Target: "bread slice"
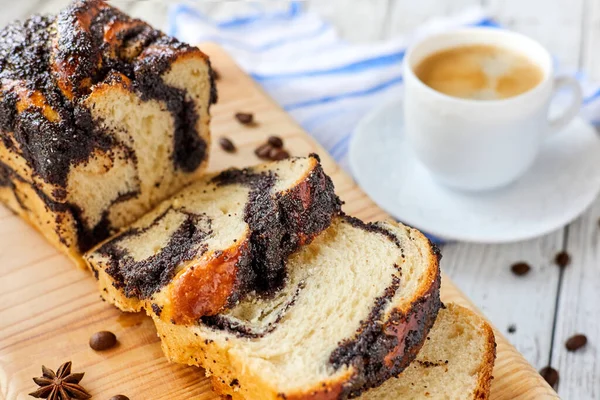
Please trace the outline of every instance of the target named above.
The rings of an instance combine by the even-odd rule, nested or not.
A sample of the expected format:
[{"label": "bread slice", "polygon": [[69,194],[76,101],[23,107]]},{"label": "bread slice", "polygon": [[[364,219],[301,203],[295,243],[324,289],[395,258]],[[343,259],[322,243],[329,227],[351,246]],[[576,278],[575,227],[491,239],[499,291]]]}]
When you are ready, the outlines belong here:
[{"label": "bread slice", "polygon": [[359,398],[363,400],[387,400],[391,399],[414,400],[487,400],[489,396],[496,351],[495,337],[492,328],[485,320],[470,310],[455,304],[448,304],[445,309],[440,310],[437,319],[416,359],[396,378],[392,378],[379,387],[371,390]]},{"label": "bread slice", "polygon": [[[359,397],[360,400],[485,400],[489,398],[496,348],[493,330],[485,320],[466,308],[453,304],[449,304],[440,310],[436,320],[415,360],[397,377],[393,377],[378,387],[370,390]],[[217,393],[230,396],[234,400],[250,400],[241,395],[234,385],[225,384],[216,376],[212,376],[212,382]]]},{"label": "bread slice", "polygon": [[154,316],[164,352],[174,362],[203,366],[216,383],[216,388],[240,399],[340,399],[356,396],[398,374],[415,358],[435,320],[440,304],[439,295],[440,279],[438,250],[419,232],[400,224],[390,223],[365,224],[353,218],[342,216],[336,218],[328,229],[288,259],[287,266],[288,276],[284,289],[269,297],[252,296],[243,300],[235,307],[216,316],[202,318],[202,322],[192,326],[175,325]]},{"label": "bread slice", "polygon": [[141,21],[129,17],[100,0],[76,0],[56,16],[34,16],[24,22],[11,24],[0,31],[0,168],[4,177],[0,199],[45,235],[51,242],[82,266],[81,254],[122,227],[132,222],[158,203],[201,175],[207,164],[210,143],[209,110],[217,97],[209,58],[198,49],[170,38]]},{"label": "bread slice", "polygon": [[235,304],[249,292],[265,295],[280,290],[286,278],[285,260],[301,246],[308,243],[330,225],[333,216],[340,212],[341,203],[335,194],[331,180],[323,171],[317,156],[313,155],[306,158],[293,158],[241,170],[232,169],[206,177],[187,187],[114,237],[108,240],[85,256],[96,276],[104,298],[124,311],[138,311],[143,308],[168,323],[193,324],[202,316],[215,314]]}]

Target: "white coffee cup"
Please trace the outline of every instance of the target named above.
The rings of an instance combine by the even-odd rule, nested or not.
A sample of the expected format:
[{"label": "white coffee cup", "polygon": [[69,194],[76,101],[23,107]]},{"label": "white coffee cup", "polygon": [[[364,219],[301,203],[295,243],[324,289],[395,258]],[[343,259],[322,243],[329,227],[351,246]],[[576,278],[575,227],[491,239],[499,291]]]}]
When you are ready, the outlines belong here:
[{"label": "white coffee cup", "polygon": [[[404,65],[405,92],[404,99],[405,126],[407,137],[417,157],[431,173],[436,180],[450,187],[471,191],[497,188],[508,184],[520,177],[533,163],[544,141],[567,124],[577,115],[582,103],[582,91],[577,81],[569,77],[555,78],[552,59],[547,50],[535,41],[523,35],[493,28],[469,28],[429,36],[413,46],[406,55]],[[474,100],[448,96],[429,87],[418,79],[413,69],[429,55],[447,49],[466,45],[491,45],[507,49],[521,54],[540,67],[543,72],[542,81],[532,89],[517,96],[499,100]],[[550,102],[558,90],[566,87],[572,91],[572,102],[558,118],[550,119],[548,115]]]}]

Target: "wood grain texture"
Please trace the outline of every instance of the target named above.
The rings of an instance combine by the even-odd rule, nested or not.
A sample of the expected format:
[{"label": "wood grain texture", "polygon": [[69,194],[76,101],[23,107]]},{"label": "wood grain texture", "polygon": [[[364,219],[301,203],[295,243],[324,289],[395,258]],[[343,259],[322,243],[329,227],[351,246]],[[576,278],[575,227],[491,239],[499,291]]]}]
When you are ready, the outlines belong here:
[{"label": "wood grain texture", "polygon": [[[538,370],[548,365],[553,331],[555,300],[558,291],[559,269],[553,264],[553,256],[563,247],[563,229],[552,234],[536,239],[516,243],[496,245],[457,243],[444,246],[443,251],[442,268],[486,315],[490,316],[494,324],[507,335],[509,339],[525,357]],[[532,268],[526,276],[515,276],[509,267],[516,262],[527,262]],[[514,325],[516,332],[508,333],[509,325]]]},{"label": "wood grain texture", "polygon": [[[0,390],[5,399],[25,399],[34,386],[31,377],[40,375],[40,364],[55,368],[64,361],[73,361],[75,371],[86,371],[82,384],[97,398],[105,398],[121,393],[133,398],[172,399],[216,399],[200,369],[169,364],[162,356],[154,328],[148,318],[122,317],[120,312],[100,300],[93,278],[83,271],[78,270],[48,245],[39,235],[4,208],[0,208],[0,277]],[[203,45],[202,49],[208,53],[223,78],[219,81],[220,102],[213,110],[213,132],[215,139],[225,136],[233,140],[239,148],[237,154],[226,154],[213,145],[210,170],[233,166],[244,166],[258,162],[253,153],[254,148],[274,132],[284,138],[286,147],[296,156],[316,152],[321,155],[325,170],[332,176],[339,194],[346,202],[346,211],[364,219],[373,220],[387,218],[320,147],[247,76],[233,62],[221,49],[213,45]],[[498,355],[492,388],[492,399],[552,399],[557,397],[532,367],[497,330]],[[89,335],[100,330],[111,330],[118,335],[119,347],[97,354],[87,346]],[[442,292],[443,300],[474,308],[473,304],[444,276]],[[232,115],[241,109],[254,111],[258,127],[241,127]],[[132,318],[138,325],[127,326]]]},{"label": "wood grain texture", "polygon": [[64,8],[70,4],[72,0],[50,0],[46,1],[40,1],[35,10],[33,11],[36,13],[43,14],[56,13]]},{"label": "wood grain texture", "polygon": [[390,21],[390,17],[389,10],[394,0],[352,0],[351,3],[346,0],[329,0],[327,1],[309,1],[305,3],[305,7],[308,11],[317,13],[331,23],[335,25],[341,36],[348,40],[356,42],[367,42],[385,39]]},{"label": "wood grain texture", "polygon": [[486,0],[485,3],[491,14],[506,27],[527,35],[538,41],[548,49],[557,59],[561,67],[574,70],[579,67],[582,32],[582,22],[584,15],[584,0]]},{"label": "wood grain texture", "polygon": [[444,16],[450,16],[462,12],[466,9],[483,5],[481,0],[454,0],[450,1],[428,0],[421,0],[417,2],[413,0],[394,0],[389,12],[390,16],[390,21],[387,36],[395,36],[408,34],[426,22],[433,18]]},{"label": "wood grain texture", "polygon": [[169,27],[167,22],[169,2],[159,1],[137,1],[117,0],[115,1],[111,1],[111,4],[117,7],[133,17],[139,18],[145,21],[151,25],[160,29],[165,30]]},{"label": "wood grain texture", "polygon": [[[597,399],[600,395],[600,322],[599,318],[600,280],[600,198],[584,215],[569,227],[567,249],[572,258],[571,264],[564,269],[562,287],[559,299],[554,344],[552,355],[552,364],[560,373],[558,392],[564,399]],[[585,334],[588,338],[588,345],[575,352],[568,352],[564,344],[568,338],[577,333]]]},{"label": "wood grain texture", "polygon": [[596,0],[585,0],[584,17],[582,24],[583,35],[582,40],[583,43],[581,57],[581,64],[582,70],[586,72],[594,81],[600,81],[600,51],[597,50],[600,48],[600,2]]},{"label": "wood grain texture", "polygon": [[16,4],[11,4],[14,2],[5,0],[0,0],[0,6],[2,7],[2,11],[0,11],[0,28],[16,20],[20,20],[29,15],[38,12],[39,7],[43,0],[21,0]]}]

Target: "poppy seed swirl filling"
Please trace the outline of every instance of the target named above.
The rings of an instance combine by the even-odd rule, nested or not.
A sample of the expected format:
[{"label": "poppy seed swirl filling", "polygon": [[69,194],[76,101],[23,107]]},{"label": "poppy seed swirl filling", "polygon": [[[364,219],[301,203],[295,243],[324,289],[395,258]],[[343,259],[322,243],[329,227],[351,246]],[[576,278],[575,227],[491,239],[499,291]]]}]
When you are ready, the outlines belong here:
[{"label": "poppy seed swirl filling", "polygon": [[[334,217],[329,227],[287,259],[285,285],[270,297],[251,294],[234,305],[216,315],[202,317],[198,323],[190,326],[175,325],[153,315],[165,354],[171,361],[204,367],[212,379],[218,394],[244,398],[318,399],[337,400],[357,397],[405,370],[418,354],[436,319],[440,306],[440,287],[439,250],[418,231],[394,222],[365,223],[355,218],[341,214]],[[235,388],[219,384],[220,380],[237,382]]]},{"label": "poppy seed swirl filling", "polygon": [[89,266],[97,272],[100,286],[108,291],[108,300],[125,310],[148,309],[162,319],[178,324],[194,324],[202,317],[214,315],[237,304],[249,295],[272,299],[286,286],[288,257],[328,227],[334,217],[340,213],[341,203],[334,192],[333,183],[323,171],[316,154],[305,158],[294,158],[244,169],[231,169],[203,179],[187,187],[129,228],[101,245],[86,256]]},{"label": "poppy seed swirl filling", "polygon": [[[357,397],[368,389],[378,386],[391,377],[399,374],[414,360],[436,318],[441,304],[439,295],[440,285],[439,273],[426,293],[416,300],[407,314],[390,308],[402,285],[402,268],[395,263],[391,269],[395,272],[388,279],[389,283],[378,296],[373,299],[371,309],[351,336],[339,342],[330,355],[328,362],[333,370],[338,371],[344,368],[353,367],[356,371],[350,380],[344,386],[339,388],[339,393],[331,398],[350,398]],[[315,279],[312,275],[319,275],[318,270],[300,271],[288,272],[294,275],[288,281],[288,287],[271,298],[253,298],[239,303],[233,308],[215,316],[202,317],[202,323],[207,327],[228,332],[241,339],[268,340],[268,336],[274,333],[301,296],[308,296],[301,292],[309,282]],[[370,234],[374,234],[391,243],[400,254],[401,261],[405,259],[404,250],[397,236],[384,225],[365,223],[353,217],[344,215],[342,225],[346,224]],[[439,263],[439,251],[433,244],[435,262]]]},{"label": "poppy seed swirl filling", "polygon": [[100,247],[99,252],[108,256],[114,261],[106,272],[115,279],[115,284],[124,290],[126,296],[133,297],[147,298],[171,281],[175,273],[175,269],[180,263],[191,260],[194,256],[200,256],[207,250],[203,243],[207,235],[211,234],[211,220],[206,215],[189,213],[183,209],[179,210],[170,207],[148,227],[141,229],[134,228],[125,232],[120,239],[124,239],[139,235],[160,224],[168,214],[181,214],[183,218],[178,226],[172,233],[168,242],[158,253],[138,262],[127,252],[127,249],[119,246],[119,242],[110,242]]},{"label": "poppy seed swirl filling", "polygon": [[[208,125],[208,107],[217,100],[214,76],[207,57],[196,48],[182,43],[98,0],[76,0],[56,16],[33,16],[25,21],[13,23],[0,30],[0,161],[8,165],[35,191],[44,193],[42,199],[49,210],[56,209],[60,203],[74,221],[77,239],[72,244],[65,237],[65,217],[57,214],[54,222],[56,234],[66,247],[75,247],[80,254],[104,239],[116,229],[128,223],[188,181],[206,162],[208,155],[207,131],[201,134],[198,127]],[[170,120],[168,134],[172,141],[166,153],[146,154],[137,142],[145,138],[136,136],[147,129],[163,129],[151,124],[160,122],[146,110],[151,107],[162,108]],[[206,93],[206,103],[201,104],[199,92],[192,93],[168,77],[175,63],[186,63],[192,68],[207,68],[206,83],[198,83]],[[87,174],[93,174],[99,181],[106,182],[110,175],[116,182],[94,210],[84,199],[85,184],[80,183]],[[143,166],[145,157],[169,157],[169,177],[160,189],[161,171],[156,172],[156,187],[143,181],[149,169]],[[119,116],[119,105],[96,107],[101,103],[111,103],[110,99],[102,99],[115,91],[121,93],[129,114],[140,113],[140,120],[149,123],[147,127],[135,124],[134,117]],[[15,192],[15,196],[26,197],[23,193]]]}]

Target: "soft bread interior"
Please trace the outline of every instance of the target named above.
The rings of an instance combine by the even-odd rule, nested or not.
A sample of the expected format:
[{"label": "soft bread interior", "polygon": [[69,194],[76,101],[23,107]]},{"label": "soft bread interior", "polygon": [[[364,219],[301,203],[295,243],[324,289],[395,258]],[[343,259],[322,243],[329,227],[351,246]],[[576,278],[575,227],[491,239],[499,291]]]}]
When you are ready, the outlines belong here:
[{"label": "soft bread interior", "polygon": [[[213,180],[217,174],[210,174],[191,184],[144,216],[118,235],[106,241],[116,244],[125,250],[137,261],[143,260],[159,252],[167,243],[183,219],[185,213],[204,215],[210,220],[210,233],[204,241],[209,250],[225,249],[237,243],[240,238],[244,238],[247,226],[243,218],[250,190],[249,186],[237,183],[225,185],[221,185]],[[280,161],[276,164],[265,164],[252,168],[253,172],[258,173],[271,171],[277,174],[277,183],[272,189],[272,193],[283,191],[302,179],[315,161],[310,158],[298,158]],[[92,250],[87,257],[94,265],[105,266],[109,259],[98,251]],[[134,235],[126,235],[132,230],[140,230]],[[166,214],[166,210],[173,210]]]},{"label": "soft bread interior", "polygon": [[144,308],[151,309],[152,304],[162,304],[169,303],[169,287],[164,288],[153,294],[151,298],[144,298],[141,293],[124,292],[124,288],[116,287],[114,278],[106,270],[113,265],[120,265],[119,269],[123,276],[124,284],[128,285],[135,277],[127,275],[139,273],[136,271],[130,271],[123,265],[123,261],[102,251],[102,246],[107,244],[132,258],[134,262],[142,262],[160,254],[167,247],[176,231],[182,227],[190,215],[195,216],[194,229],[205,234],[201,242],[191,243],[197,255],[173,266],[176,261],[166,258],[160,270],[174,269],[173,275],[177,276],[192,266],[205,254],[212,254],[217,250],[230,248],[242,243],[248,235],[248,228],[243,219],[244,209],[249,193],[249,187],[237,184],[220,187],[216,184],[210,182],[210,176],[189,186],[176,195],[165,201],[149,213],[145,215],[117,236],[102,244],[86,255],[86,260],[93,270],[98,271],[98,282],[104,298],[124,311],[139,311]]},{"label": "soft bread interior", "polygon": [[[138,311],[143,308],[150,309],[155,304],[167,307],[164,317],[168,314],[173,285],[168,283],[150,297],[144,298],[134,293],[124,293],[123,289],[115,287],[113,278],[106,270],[116,263],[126,276],[128,272],[121,258],[103,252],[103,248],[108,245],[131,258],[136,262],[142,262],[160,254],[168,245],[175,233],[190,216],[195,216],[195,229],[203,234],[202,240],[194,244],[196,254],[175,265],[170,265],[176,262],[170,259],[164,259],[163,264],[164,269],[174,268],[174,280],[192,268],[197,268],[203,261],[221,253],[242,247],[250,234],[249,228],[245,218],[251,187],[243,183],[220,184],[216,173],[205,177],[187,187],[144,216],[117,236],[100,245],[86,256],[91,267],[98,272],[98,279],[105,298],[125,311]],[[272,174],[276,176],[275,183],[271,189],[271,196],[281,196],[300,182],[304,182],[308,174],[312,173],[319,163],[314,157],[290,159],[258,166],[248,169],[249,174]]]},{"label": "soft bread interior", "polygon": [[[256,388],[265,385],[275,393],[293,393],[321,389],[326,385],[344,382],[352,376],[354,367],[350,365],[333,366],[332,356],[342,343],[356,338],[365,322],[372,326],[385,323],[393,311],[408,312],[419,295],[435,281],[437,273],[437,261],[432,262],[433,255],[429,242],[417,232],[401,225],[380,223],[381,231],[367,231],[344,217],[336,218],[330,228],[288,260],[289,275],[284,289],[273,298],[267,300],[254,298],[244,301],[228,312],[207,320],[196,327],[180,328],[156,320],[166,354],[176,361],[203,365],[218,378],[225,380],[233,378],[239,382],[240,398],[271,398],[269,392]],[[220,368],[209,362],[211,358],[228,360],[227,372],[214,370]],[[206,351],[204,356],[198,357],[203,342],[208,343],[209,349],[218,348],[219,356]],[[397,239],[398,245],[383,232],[387,231]],[[379,315],[375,312],[379,307],[382,311]]]},{"label": "soft bread interior", "polygon": [[[119,174],[114,173],[108,178],[78,174],[76,169],[70,175],[69,183],[74,188],[68,193],[78,193],[77,198],[73,198],[74,204],[85,204],[87,209],[96,211],[89,218],[90,222],[98,220],[104,210],[109,209],[109,220],[112,226],[122,227],[134,221],[141,215],[140,210],[145,211],[172,194],[184,185],[196,179],[203,171],[207,158],[202,163],[202,167],[190,173],[175,168],[173,161],[175,125],[172,115],[163,102],[156,100],[143,100],[126,84],[122,85],[111,83],[95,85],[85,103],[96,120],[100,122],[108,132],[112,132],[119,141],[132,150],[136,155],[135,159],[124,157],[116,157],[116,162],[126,159],[128,165],[121,168],[133,169],[134,174],[123,179],[123,173]],[[185,96],[193,105],[198,116],[196,123],[196,131],[206,143],[206,149],[210,148],[209,124],[210,120],[209,109],[211,91],[210,84],[210,73],[207,60],[197,52],[182,55],[172,63],[170,68],[162,77],[165,84],[185,91]],[[116,202],[109,208],[105,199],[116,199],[121,195],[131,193],[127,199]],[[96,185],[96,189],[75,191],[80,186],[87,189],[86,182],[97,182],[106,181]],[[123,189],[123,180],[129,184],[128,191]]]},{"label": "soft bread interior", "polygon": [[[254,308],[245,302],[238,307],[252,310],[250,324],[259,329],[261,318],[256,316],[263,310],[273,310],[273,303],[279,303],[284,307],[293,301],[288,311],[278,310],[284,315],[272,332],[259,339],[241,340],[241,348],[236,348],[237,338],[233,340],[232,352],[240,352],[250,368],[261,370],[272,377],[274,385],[287,392],[293,388],[312,387],[317,382],[321,382],[346,373],[345,367],[336,371],[329,362],[329,358],[340,342],[353,337],[361,321],[366,320],[374,305],[376,298],[382,296],[386,289],[392,285],[394,277],[400,278],[400,269],[405,267],[400,251],[386,236],[373,234],[368,245],[364,244],[363,230],[339,219],[322,235],[307,248],[290,258],[288,265],[290,275],[285,289],[272,302],[257,302]],[[408,282],[415,276],[408,275],[404,278]],[[378,268],[364,268],[367,264]],[[241,310],[232,309],[234,315]],[[282,297],[290,300],[282,302]]]},{"label": "soft bread interior", "polygon": [[[208,234],[203,242],[210,250],[227,248],[234,245],[234,239],[243,238],[247,229],[243,219],[244,208],[250,188],[238,184],[219,187],[216,183],[211,183],[210,178],[188,187],[181,192],[164,202],[151,212],[144,216],[124,232],[126,235],[116,237],[111,242],[117,242],[118,247],[123,249],[136,261],[142,261],[158,253],[167,245],[175,230],[180,227],[188,214],[207,217],[197,219],[197,228]],[[127,235],[132,229],[139,230],[139,234]],[[89,259],[106,258],[97,253]]]},{"label": "soft bread interior", "polygon": [[[361,400],[485,400],[489,398],[495,355],[495,341],[493,332],[490,326],[484,319],[467,309],[455,304],[449,304],[439,311],[436,321],[429,333],[426,341],[415,360],[397,377],[393,377],[378,387],[370,390],[357,398]],[[237,386],[228,384],[217,376],[213,376],[212,381],[218,393],[229,396],[234,400],[247,400]]]},{"label": "soft bread interior", "polygon": [[449,303],[445,309],[440,310],[436,321],[415,361],[397,378],[392,378],[379,387],[371,390],[360,397],[361,400],[388,400],[392,399],[413,400],[483,400],[488,398],[495,355],[495,344],[493,331],[485,320],[466,308]]}]

